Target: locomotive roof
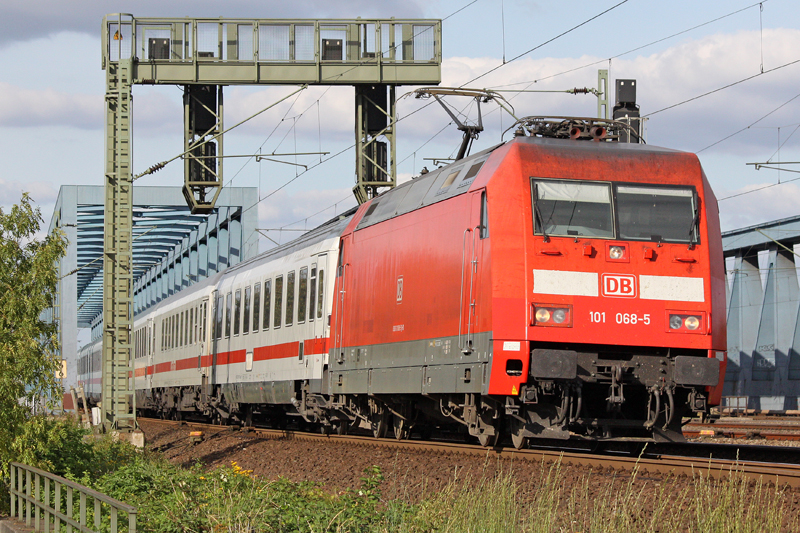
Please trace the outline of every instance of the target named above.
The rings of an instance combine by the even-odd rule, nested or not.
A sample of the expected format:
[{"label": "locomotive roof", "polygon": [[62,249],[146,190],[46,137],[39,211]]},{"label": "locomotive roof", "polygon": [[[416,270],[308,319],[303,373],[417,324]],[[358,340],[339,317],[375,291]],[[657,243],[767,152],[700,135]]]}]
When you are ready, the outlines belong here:
[{"label": "locomotive roof", "polygon": [[499,144],[468,157],[415,178],[375,198],[356,228],[359,230],[429,205],[455,197],[467,192],[481,166],[496,149],[514,143],[536,144],[554,150],[601,155],[625,152],[641,154],[652,153],[682,153],[675,150],[648,145],[631,143],[603,142],[536,137],[516,137],[505,143]]}]

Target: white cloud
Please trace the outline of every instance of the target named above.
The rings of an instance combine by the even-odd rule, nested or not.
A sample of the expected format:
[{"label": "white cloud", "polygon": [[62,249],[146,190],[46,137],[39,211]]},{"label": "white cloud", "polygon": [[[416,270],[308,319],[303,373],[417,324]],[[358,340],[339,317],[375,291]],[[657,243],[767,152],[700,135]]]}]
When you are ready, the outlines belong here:
[{"label": "white cloud", "polygon": [[232,18],[306,18],[313,12],[315,18],[395,17],[402,18],[418,18],[422,16],[422,2],[415,0],[384,0],[377,2],[366,0],[350,0],[335,2],[324,0],[308,0],[301,3],[276,0],[239,0],[235,2],[224,2],[205,0],[175,0],[168,2],[157,0],[138,0],[133,7],[131,2],[119,0],[82,0],[78,1],[44,0],[25,2],[12,0],[0,3],[0,45],[13,41],[24,41],[66,30],[98,35],[102,19],[106,14],[132,12],[136,16],[217,18],[221,16]]},{"label": "white cloud", "polygon": [[96,128],[103,125],[103,97],[98,95],[72,94],[57,91],[51,88],[40,90],[23,89],[5,82],[0,82],[0,125],[14,127],[31,127],[60,125],[86,129]]},{"label": "white cloud", "polygon": [[[40,206],[45,205],[54,204],[58,196],[58,192],[51,183],[40,181],[28,181],[24,182],[4,180],[0,177],[0,205],[4,206],[8,206],[19,203],[22,193],[27,192],[30,196],[34,203]],[[46,218],[48,213],[44,210],[42,215]]]}]

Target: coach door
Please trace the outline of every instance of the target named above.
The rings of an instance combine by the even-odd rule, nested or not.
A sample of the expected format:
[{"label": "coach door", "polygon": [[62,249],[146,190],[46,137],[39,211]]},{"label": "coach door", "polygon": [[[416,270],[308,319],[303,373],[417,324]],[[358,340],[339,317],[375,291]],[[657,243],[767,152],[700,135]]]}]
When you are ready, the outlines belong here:
[{"label": "coach door", "polygon": [[210,362],[210,357],[204,357],[207,353],[206,349],[209,345],[207,337],[209,316],[208,308],[210,299],[206,298],[200,302],[195,311],[195,318],[192,327],[194,328],[193,335],[193,341],[196,340],[197,358],[198,356],[198,371],[204,376],[208,375],[208,366]]},{"label": "coach door", "polygon": [[152,377],[154,370],[154,362],[153,362],[156,343],[155,324],[153,318],[148,318],[145,332],[147,336],[147,359],[145,371],[146,377],[146,385],[147,389],[152,389]]},{"label": "coach door", "polygon": [[479,315],[478,303],[480,300],[479,295],[481,288],[480,280],[482,265],[482,256],[484,243],[488,236],[488,218],[486,194],[485,189],[471,194],[469,220],[462,237],[461,292],[460,303],[459,348],[466,355],[472,354],[474,347],[474,336]]},{"label": "coach door", "polygon": [[325,326],[327,318],[325,315],[325,286],[328,281],[327,262],[327,255],[323,254],[317,257],[316,264],[312,264],[312,271],[310,283],[310,290],[309,317],[314,323],[314,339],[323,339],[326,337]]}]

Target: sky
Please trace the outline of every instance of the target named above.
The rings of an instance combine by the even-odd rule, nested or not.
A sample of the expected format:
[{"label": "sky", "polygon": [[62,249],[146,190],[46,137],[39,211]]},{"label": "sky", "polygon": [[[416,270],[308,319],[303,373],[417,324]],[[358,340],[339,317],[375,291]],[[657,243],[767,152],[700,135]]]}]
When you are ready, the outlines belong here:
[{"label": "sky", "polygon": [[[48,222],[61,184],[103,184],[105,72],[101,69],[100,24],[105,13],[131,12],[138,17],[331,18],[443,18],[442,85],[511,90],[561,91],[576,87],[597,87],[597,69],[609,69],[612,89],[615,79],[637,79],[637,102],[646,118],[647,143],[697,153],[719,201],[723,231],[800,214],[800,165],[785,165],[786,171],[756,169],[747,163],[800,161],[800,4],[795,0],[766,0],[760,4],[741,0],[552,2],[513,0],[357,0],[288,2],[231,0],[223,2],[141,0],[135,3],[110,0],[0,1],[0,207],[17,202],[23,190],[30,193]],[[259,187],[259,227],[272,229],[268,234],[282,243],[298,234],[272,228],[311,228],[355,204],[351,191],[354,181],[354,99],[352,87],[311,87],[225,135],[225,154],[328,152],[336,157],[313,155],[285,159],[311,168],[240,158],[225,160],[225,185]],[[182,151],[182,112],[180,87],[133,87],[133,169],[135,174]],[[397,152],[399,181],[408,180],[436,158],[453,157],[462,137],[442,108],[407,96],[398,100]],[[518,116],[597,116],[597,100],[593,95],[503,92]],[[296,90],[291,86],[225,88],[225,124],[234,124]],[[472,151],[496,144],[513,120],[490,102],[482,107],[485,128]],[[183,166],[177,161],[157,174],[137,180],[137,185],[181,185]],[[463,99],[452,103],[474,121],[476,109]],[[398,97],[414,88],[400,87]]]}]

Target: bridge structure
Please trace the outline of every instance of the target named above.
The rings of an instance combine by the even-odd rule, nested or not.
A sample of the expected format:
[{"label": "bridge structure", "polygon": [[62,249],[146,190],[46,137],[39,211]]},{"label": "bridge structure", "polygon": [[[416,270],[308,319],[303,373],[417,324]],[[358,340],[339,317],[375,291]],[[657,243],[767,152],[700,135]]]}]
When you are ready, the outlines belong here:
[{"label": "bridge structure", "polygon": [[[174,293],[223,269],[258,254],[257,211],[257,188],[228,187],[221,191],[215,207],[209,215],[192,214],[184,199],[181,187],[162,187],[140,186],[133,189],[132,226],[132,280],[133,312],[140,312]],[[61,187],[48,230],[61,229],[69,241],[66,253],[58,265],[60,276],[53,315],[49,318],[57,322],[62,359],[67,360],[69,381],[76,377],[77,340],[79,328],[91,328],[92,341],[101,337],[103,328],[103,233],[104,187],[70,185]]]},{"label": "bridge structure", "polygon": [[722,235],[727,277],[727,320],[728,362],[723,392],[730,407],[745,407],[756,410],[785,411],[797,410],[800,397],[800,285],[797,278],[800,265],[800,215],[727,232]]}]

